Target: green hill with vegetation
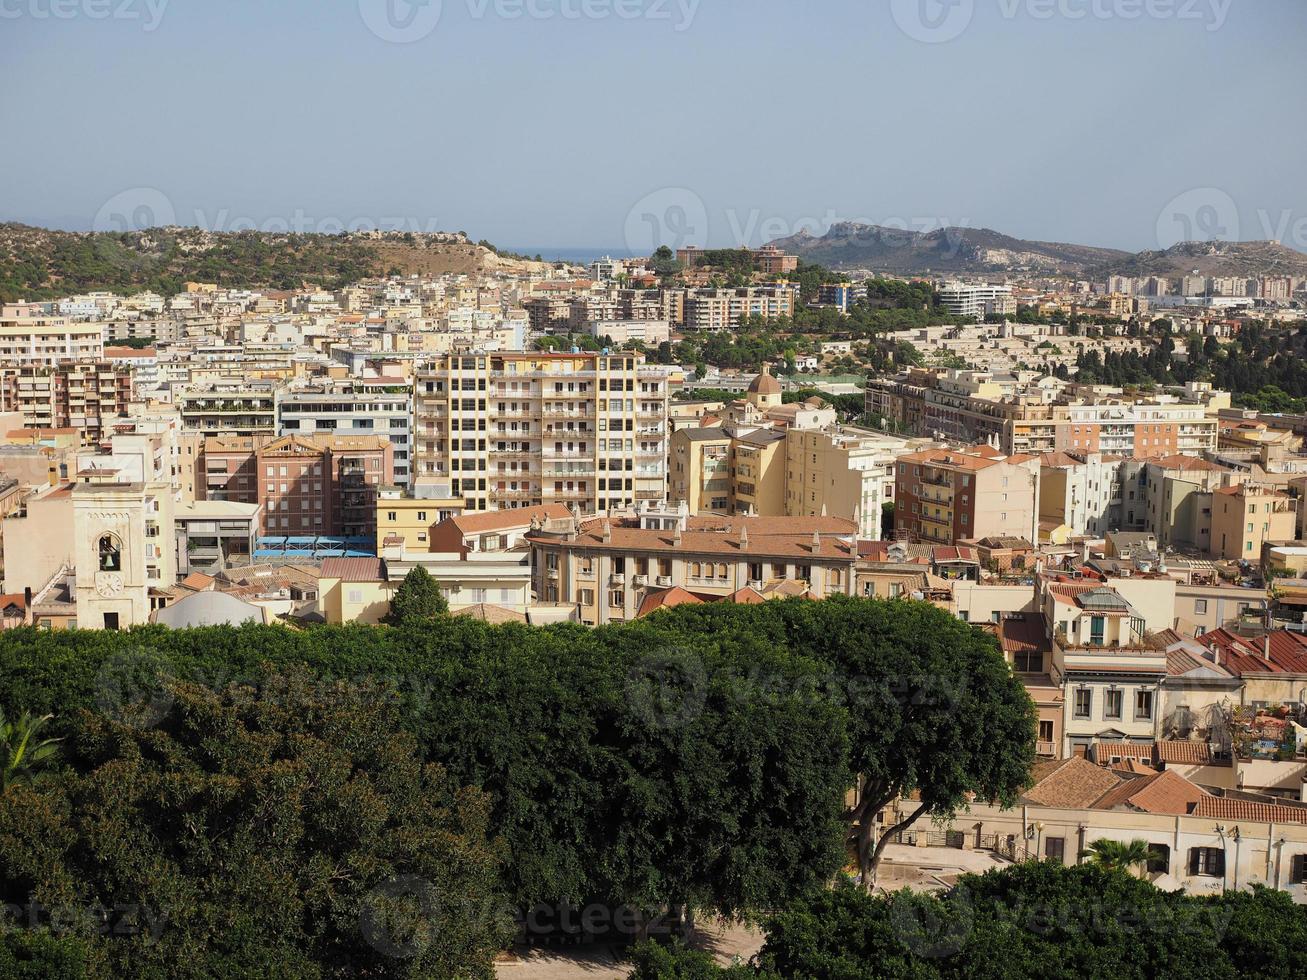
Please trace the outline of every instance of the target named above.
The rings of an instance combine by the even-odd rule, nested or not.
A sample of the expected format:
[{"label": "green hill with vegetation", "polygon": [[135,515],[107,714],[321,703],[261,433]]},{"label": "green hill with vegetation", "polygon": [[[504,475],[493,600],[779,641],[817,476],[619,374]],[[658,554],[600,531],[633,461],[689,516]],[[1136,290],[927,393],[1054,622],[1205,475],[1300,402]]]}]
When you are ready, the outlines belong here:
[{"label": "green hill with vegetation", "polygon": [[196,228],[169,227],[123,232],[64,232],[11,223],[0,225],[0,301],[52,299],[93,290],[109,290],[123,295],[148,290],[167,295],[180,291],[187,281],[215,283],[221,286],[272,289],[296,289],[311,285],[333,290],[366,278],[393,274],[467,272],[521,263],[517,257],[501,254],[485,243],[471,243],[463,233],[362,232],[334,234],[303,234],[250,231],[215,233]]}]

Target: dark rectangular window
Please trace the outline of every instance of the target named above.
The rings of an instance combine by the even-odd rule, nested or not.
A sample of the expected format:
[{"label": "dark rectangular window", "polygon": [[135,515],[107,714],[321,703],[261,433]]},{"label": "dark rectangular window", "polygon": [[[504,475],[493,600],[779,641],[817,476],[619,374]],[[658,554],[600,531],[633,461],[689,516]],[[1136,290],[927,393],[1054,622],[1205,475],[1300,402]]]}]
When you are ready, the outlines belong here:
[{"label": "dark rectangular window", "polygon": [[1189,875],[1224,877],[1224,852],[1221,848],[1201,847],[1190,848],[1189,855]]},{"label": "dark rectangular window", "polygon": [[1045,839],[1044,857],[1049,860],[1053,860],[1059,863],[1065,863],[1065,838],[1061,837],[1049,837]]},{"label": "dark rectangular window", "polygon": [[1307,854],[1293,856],[1291,863],[1291,869],[1290,882],[1293,884],[1302,884],[1307,883]]}]

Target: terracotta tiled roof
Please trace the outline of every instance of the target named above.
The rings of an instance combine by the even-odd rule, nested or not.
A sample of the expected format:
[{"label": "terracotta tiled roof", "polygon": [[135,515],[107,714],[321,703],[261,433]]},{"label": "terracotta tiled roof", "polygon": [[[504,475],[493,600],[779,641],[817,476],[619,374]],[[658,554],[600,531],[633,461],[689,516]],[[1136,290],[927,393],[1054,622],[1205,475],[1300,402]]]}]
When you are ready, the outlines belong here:
[{"label": "terracotta tiled roof", "polygon": [[1189,765],[1210,765],[1213,760],[1210,746],[1207,742],[1184,740],[1164,740],[1156,743],[1156,757],[1161,763]]},{"label": "terracotta tiled roof", "polygon": [[737,604],[760,604],[767,601],[765,597],[756,590],[750,587],[745,587],[732,594],[729,598],[729,601]]},{"label": "terracotta tiled roof", "polygon": [[936,562],[979,562],[978,556],[975,548],[959,546],[937,546],[932,549],[932,559]]},{"label": "terracotta tiled roof", "polygon": [[1307,823],[1307,807],[1300,808],[1281,804],[1269,804],[1226,797],[1205,796],[1197,801],[1191,813],[1195,816],[1219,819],[1288,823]]},{"label": "terracotta tiled roof", "polygon": [[374,582],[385,581],[386,577],[384,564],[381,559],[369,557],[354,557],[352,558],[329,558],[323,562],[320,575],[322,579],[338,579],[349,582]]},{"label": "terracotta tiled roof", "polygon": [[450,522],[465,534],[478,533],[516,527],[528,527],[533,519],[548,520],[561,520],[571,517],[571,513],[564,504],[547,504],[546,505],[496,511],[487,511],[461,515],[450,518]]},{"label": "terracotta tiled roof", "polygon": [[683,588],[676,586],[669,589],[647,595],[641,603],[637,616],[643,617],[659,609],[670,608],[683,604],[703,604],[703,601]]},{"label": "terracotta tiled roof", "polygon": [[489,604],[477,604],[453,612],[454,615],[478,619],[490,624],[500,624],[510,622],[527,622],[527,615],[501,606]]},{"label": "terracotta tiled roof", "polygon": [[1153,761],[1153,743],[1138,743],[1115,741],[1100,741],[1094,745],[1095,758],[1099,765],[1105,766],[1109,764],[1114,756],[1122,759],[1133,758],[1149,764]]},{"label": "terracotta tiled roof", "polygon": [[1010,654],[1042,651],[1047,652],[1051,650],[1051,643],[1046,635],[1042,617],[1032,614],[1024,618],[1009,618],[1001,620],[998,630],[999,641],[1004,652]]},{"label": "terracotta tiled roof", "polygon": [[1022,798],[1029,802],[1050,807],[1075,808],[1087,808],[1119,784],[1121,777],[1078,756],[1050,764],[1048,768],[1035,767],[1034,773],[1038,781]]},{"label": "terracotta tiled roof", "polygon": [[[1205,669],[1226,676],[1230,676],[1229,671],[1214,662],[1197,656],[1181,647],[1176,647],[1167,650],[1167,671],[1169,676],[1180,676],[1195,670]],[[1162,636],[1163,642],[1168,641],[1170,637]]]},{"label": "terracotta tiled roof", "polygon": [[1095,804],[1095,809],[1106,809],[1118,806],[1124,806],[1150,813],[1178,815],[1187,814],[1195,803],[1209,794],[1195,784],[1174,772],[1163,772],[1132,779],[1116,791],[1107,794]]},{"label": "terracotta tiled roof", "polygon": [[192,572],[180,581],[179,584],[187,588],[198,592],[207,590],[214,586],[216,579],[201,572]]},{"label": "terracotta tiled roof", "polygon": [[[853,537],[857,530],[853,522],[838,518],[803,517],[787,518],[691,517],[678,542],[672,530],[643,529],[620,521],[592,520],[583,525],[575,539],[566,542],[567,547],[624,552],[676,550],[681,553],[714,556],[749,556],[766,559],[772,557],[832,561],[854,561],[857,556]],[[528,535],[529,540],[558,544],[555,538],[538,538]],[[611,541],[604,541],[604,526],[611,526]],[[741,543],[741,530],[747,528],[748,544]],[[813,548],[814,531],[819,535],[818,546]]]},{"label": "terracotta tiled roof", "polygon": [[1198,641],[1211,649],[1219,651],[1222,665],[1232,673],[1240,676],[1246,673],[1307,673],[1307,638],[1287,630],[1272,631],[1264,638],[1252,639],[1241,637],[1222,628],[1205,633]]}]

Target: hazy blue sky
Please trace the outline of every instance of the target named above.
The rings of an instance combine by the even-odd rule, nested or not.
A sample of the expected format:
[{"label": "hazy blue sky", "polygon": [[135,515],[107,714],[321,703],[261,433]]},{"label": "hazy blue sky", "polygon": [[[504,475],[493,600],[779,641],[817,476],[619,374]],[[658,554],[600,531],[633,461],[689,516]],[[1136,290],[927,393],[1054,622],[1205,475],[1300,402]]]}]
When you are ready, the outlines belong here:
[{"label": "hazy blue sky", "polygon": [[422,8],[388,0],[0,0],[0,217],[70,228],[113,227],[154,214],[215,228],[288,223],[311,229],[362,221],[459,230],[509,246],[639,248],[654,236],[732,245],[844,219],[992,227],[1018,236],[1138,249],[1171,243],[1188,226],[1200,237],[1280,238],[1307,250],[1307,3],[1302,0],[950,0],[653,0],[431,0]]}]

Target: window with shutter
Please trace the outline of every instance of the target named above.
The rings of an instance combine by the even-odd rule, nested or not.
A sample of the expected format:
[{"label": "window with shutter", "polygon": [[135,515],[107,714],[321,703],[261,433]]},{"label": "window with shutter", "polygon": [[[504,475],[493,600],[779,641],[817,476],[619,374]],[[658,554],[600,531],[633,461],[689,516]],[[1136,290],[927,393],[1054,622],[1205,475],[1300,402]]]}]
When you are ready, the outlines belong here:
[{"label": "window with shutter", "polygon": [[1291,883],[1296,884],[1302,884],[1307,883],[1307,854],[1293,856],[1292,862]]}]

